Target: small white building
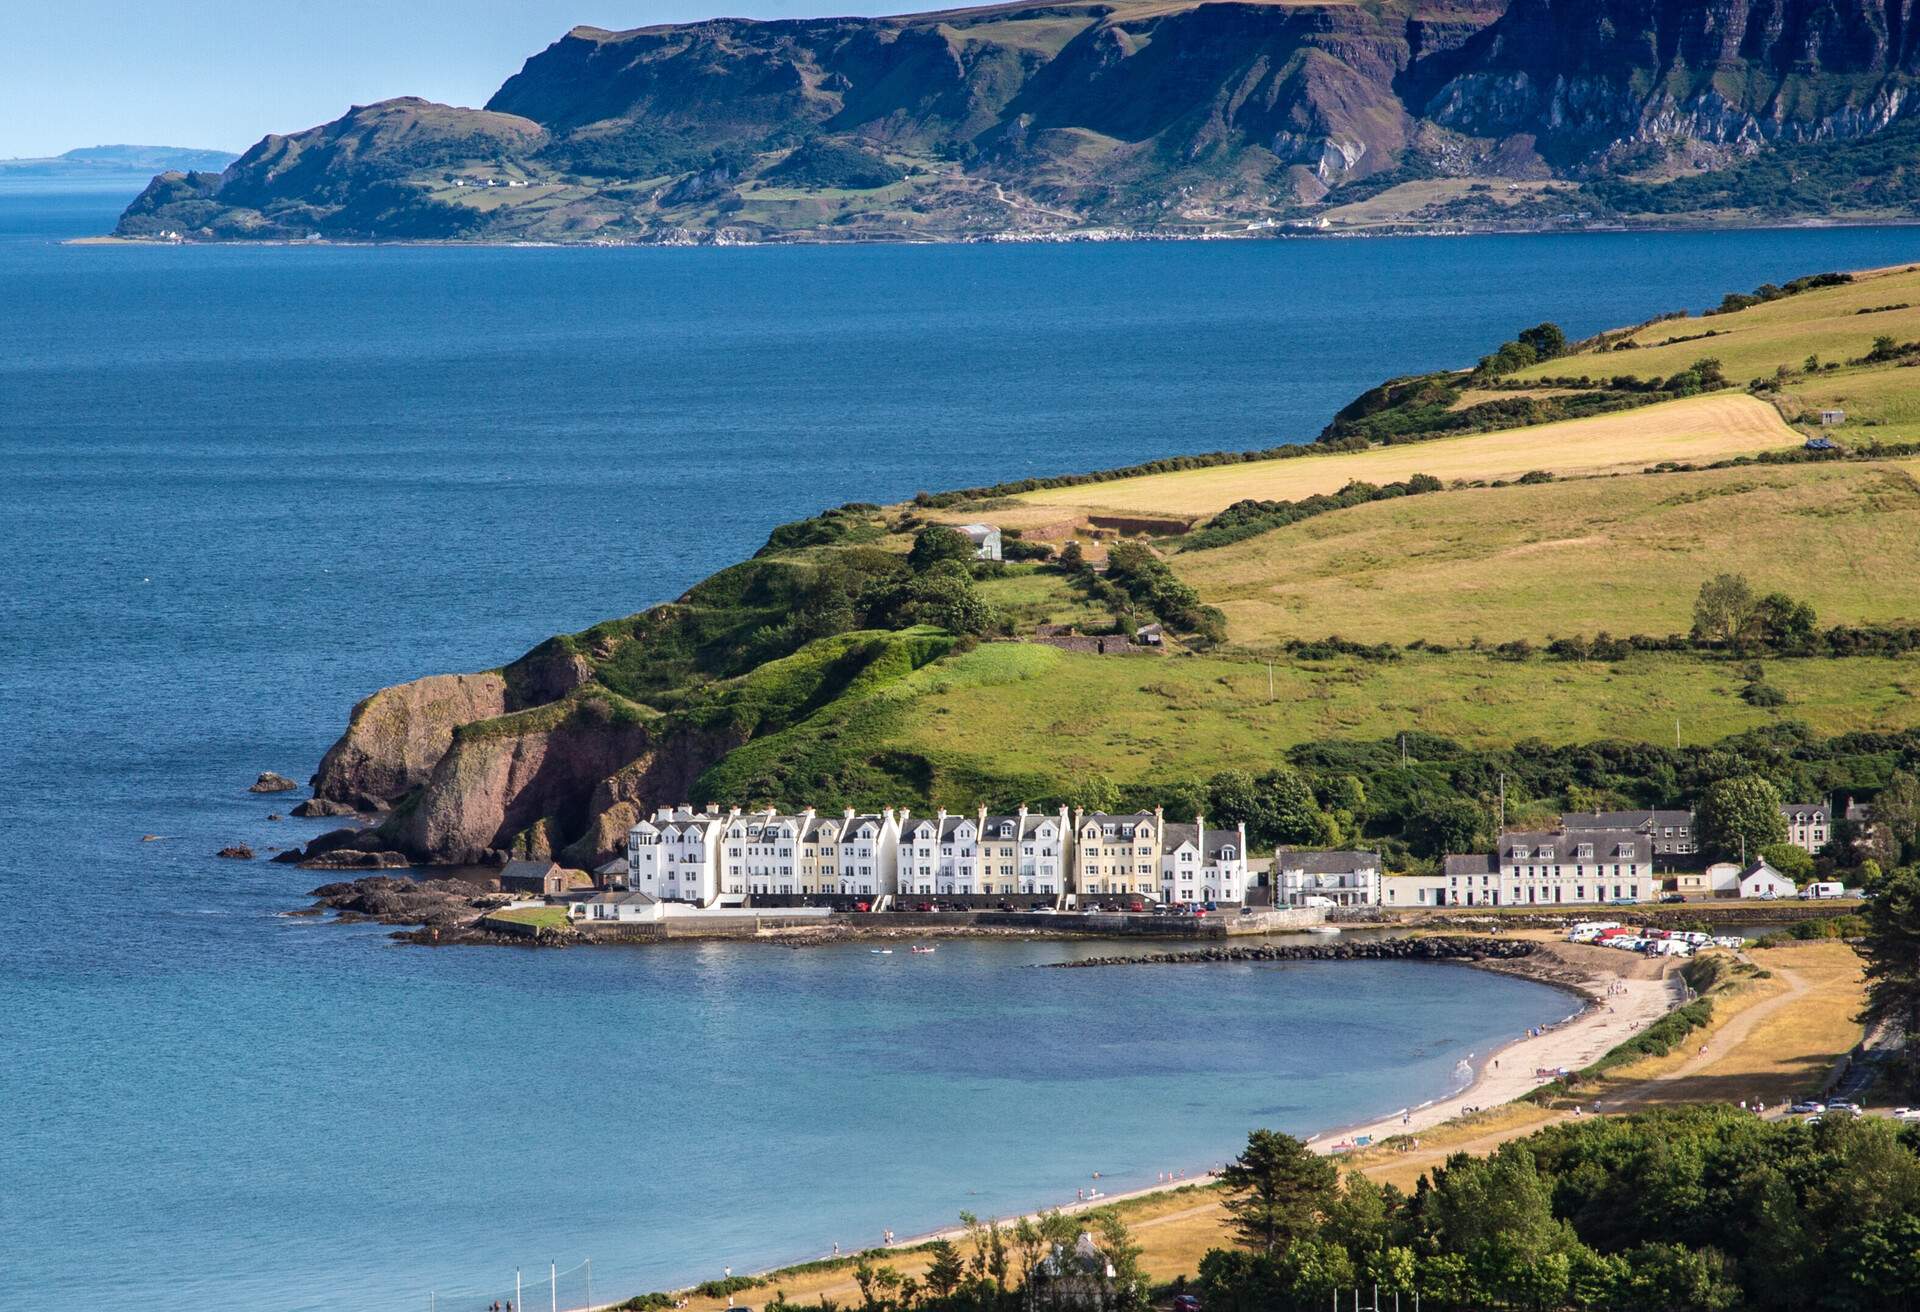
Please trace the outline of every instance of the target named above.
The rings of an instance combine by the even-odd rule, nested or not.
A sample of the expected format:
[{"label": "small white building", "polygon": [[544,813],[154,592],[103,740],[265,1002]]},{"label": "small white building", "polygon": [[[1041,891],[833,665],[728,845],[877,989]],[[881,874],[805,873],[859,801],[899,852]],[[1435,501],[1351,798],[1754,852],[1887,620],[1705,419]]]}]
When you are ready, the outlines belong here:
[{"label": "small white building", "polygon": [[1243,903],[1247,884],[1247,846],[1244,824],[1229,828],[1208,828],[1202,814],[1192,824],[1168,823],[1162,826],[1160,898],[1167,904]]},{"label": "small white building", "polygon": [[[1459,874],[1455,874],[1451,884],[1448,874],[1432,875],[1410,874],[1386,875],[1381,878],[1381,904],[1388,907],[1424,907],[1448,905],[1451,899],[1459,893]],[[1490,880],[1491,862],[1489,857],[1488,868]],[[1449,856],[1449,862],[1461,859]]]},{"label": "small white building", "polygon": [[1675,877],[1675,886],[1677,891],[1686,896],[1705,896],[1731,898],[1739,896],[1741,869],[1736,863],[1719,862],[1710,865],[1702,872],[1683,872]]},{"label": "small white building", "polygon": [[1002,533],[996,526],[976,523],[963,526],[957,529],[973,543],[975,558],[983,560],[998,561],[1002,559]]},{"label": "small white building", "polygon": [[661,807],[652,818],[631,826],[628,836],[628,888],[660,900],[712,906],[721,899],[721,853],[727,825],[739,814],[737,808],[724,814],[713,804],[698,812],[684,804],[673,808]]},{"label": "small white building", "polygon": [[1338,906],[1374,906],[1382,903],[1382,861],[1378,851],[1297,850],[1282,848],[1276,853],[1274,865],[1277,906],[1309,906],[1309,898],[1319,898]]},{"label": "small white building", "polygon": [[594,924],[609,923],[652,923],[663,919],[663,904],[645,893],[628,891],[607,891],[573,903],[568,908],[570,919]]},{"label": "small white building", "polygon": [[1749,866],[1740,876],[1738,886],[1741,899],[1770,899],[1792,897],[1798,892],[1795,883],[1762,859]]},{"label": "small white building", "polygon": [[1812,855],[1817,855],[1830,839],[1832,815],[1830,807],[1823,803],[1783,804],[1781,811],[1787,826],[1787,841]]}]

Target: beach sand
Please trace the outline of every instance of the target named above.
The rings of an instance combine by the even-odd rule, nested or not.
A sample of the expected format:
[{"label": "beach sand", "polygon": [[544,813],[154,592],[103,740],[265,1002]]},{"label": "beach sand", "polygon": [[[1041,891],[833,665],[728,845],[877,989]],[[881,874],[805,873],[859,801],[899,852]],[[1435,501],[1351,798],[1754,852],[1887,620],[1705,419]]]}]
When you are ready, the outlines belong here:
[{"label": "beach sand", "polygon": [[1375,1120],[1314,1136],[1307,1143],[1320,1152],[1342,1151],[1360,1142],[1429,1130],[1472,1109],[1491,1109],[1519,1098],[1553,1079],[1558,1070],[1578,1071],[1645,1028],[1686,999],[1674,958],[1654,961],[1613,949],[1545,942],[1537,960],[1525,961],[1509,972],[1572,988],[1588,1000],[1572,1017],[1531,1037],[1524,1036],[1470,1059],[1475,1074],[1470,1083],[1452,1095]]}]

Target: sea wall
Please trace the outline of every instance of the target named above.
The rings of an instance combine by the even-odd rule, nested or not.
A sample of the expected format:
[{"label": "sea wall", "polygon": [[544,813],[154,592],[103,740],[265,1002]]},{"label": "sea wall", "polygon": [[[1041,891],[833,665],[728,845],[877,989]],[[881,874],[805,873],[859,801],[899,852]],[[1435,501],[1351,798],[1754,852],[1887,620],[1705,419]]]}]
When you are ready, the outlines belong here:
[{"label": "sea wall", "polygon": [[1455,937],[1428,937],[1331,944],[1265,944],[1210,948],[1192,951],[1105,956],[1047,964],[1052,968],[1077,968],[1102,966],[1346,960],[1509,961],[1529,957],[1539,949],[1532,941]]}]

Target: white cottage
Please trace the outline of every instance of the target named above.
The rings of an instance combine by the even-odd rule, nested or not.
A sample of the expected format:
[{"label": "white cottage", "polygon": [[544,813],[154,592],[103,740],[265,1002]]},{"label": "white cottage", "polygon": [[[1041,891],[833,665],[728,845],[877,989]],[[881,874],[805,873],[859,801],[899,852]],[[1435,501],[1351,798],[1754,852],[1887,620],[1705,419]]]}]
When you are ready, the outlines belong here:
[{"label": "white cottage", "polygon": [[1797,885],[1763,859],[1753,862],[1741,875],[1738,883],[1739,895],[1742,899],[1771,899],[1791,897],[1797,893]]}]

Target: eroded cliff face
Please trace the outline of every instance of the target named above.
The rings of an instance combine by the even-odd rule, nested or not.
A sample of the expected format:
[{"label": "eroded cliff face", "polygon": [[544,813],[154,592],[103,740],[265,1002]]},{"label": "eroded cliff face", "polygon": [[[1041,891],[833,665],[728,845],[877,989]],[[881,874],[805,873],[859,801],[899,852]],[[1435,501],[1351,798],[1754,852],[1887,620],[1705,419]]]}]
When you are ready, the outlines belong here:
[{"label": "eroded cliff face", "polygon": [[1602,169],[1623,145],[1696,141],[1749,151],[1768,143],[1863,135],[1884,128],[1907,108],[1920,59],[1918,0],[1516,0],[1498,22],[1406,79],[1402,86],[1417,111],[1446,127],[1479,137],[1533,136],[1543,156],[1559,166]]},{"label": "eroded cliff face", "polygon": [[450,747],[459,727],[558,700],[585,684],[592,675],[589,663],[559,643],[550,640],[501,671],[430,676],[380,690],[353,707],[346,732],[324,756],[311,782],[315,797],[368,810],[384,810],[424,784]]},{"label": "eroded cliff face", "polygon": [[[1376,175],[1617,179],[1720,166],[1772,145],[1874,134],[1909,112],[1920,65],[1919,0],[1354,0],[1345,3],[1110,2],[1012,5],[897,17],[761,22],[731,18],[618,32],[581,27],[526,62],[481,111],[405,99],[355,109],[333,124],[261,142],[220,176],[165,174],[122,217],[121,232],[218,238],[305,235],[673,241],[813,236],[973,236],[1108,224],[1142,229],[1298,217]],[[781,166],[805,145],[881,162],[873,183],[825,178],[792,187]]]}]

